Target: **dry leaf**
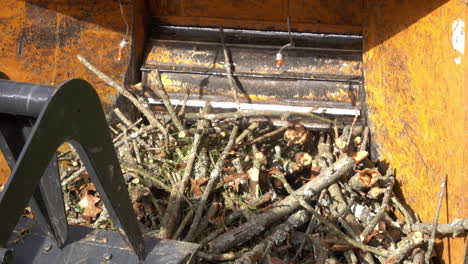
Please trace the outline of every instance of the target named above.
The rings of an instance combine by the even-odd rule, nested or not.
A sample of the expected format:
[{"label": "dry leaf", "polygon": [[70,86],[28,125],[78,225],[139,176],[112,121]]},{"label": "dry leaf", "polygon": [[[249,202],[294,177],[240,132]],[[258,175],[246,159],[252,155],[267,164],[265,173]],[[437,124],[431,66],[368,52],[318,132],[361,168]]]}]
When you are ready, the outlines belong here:
[{"label": "dry leaf", "polygon": [[233,188],[235,192],[239,192],[239,186],[242,180],[244,180],[248,178],[249,176],[249,174],[245,173],[232,173],[231,175],[227,176],[226,175],[221,183],[233,183]]},{"label": "dry leaf", "polygon": [[90,185],[84,189],[82,193],[81,198],[78,204],[80,207],[84,209],[83,215],[83,219],[89,224],[90,223],[92,218],[96,218],[102,211],[103,210],[96,206],[96,205],[100,200],[100,198],[97,193],[94,185]]},{"label": "dry leaf", "polygon": [[377,182],[380,175],[380,174],[377,168],[371,169],[367,168],[363,169],[365,170],[357,171],[359,174],[359,180],[362,185],[366,187],[370,187],[374,185]]},{"label": "dry leaf", "polygon": [[378,231],[380,233],[384,233],[386,230],[386,225],[384,221],[379,221],[379,222],[374,229]]},{"label": "dry leaf", "polygon": [[192,179],[191,180],[191,187],[194,194],[194,196],[198,196],[203,194],[203,193],[200,188],[200,186],[208,181],[209,179],[208,177],[204,177],[196,180]]},{"label": "dry leaf", "polygon": [[371,233],[364,239],[361,237],[363,236],[359,237],[364,240],[363,241],[364,243],[368,243],[371,239],[379,233],[377,230],[373,230],[372,233]]},{"label": "dry leaf", "polygon": [[272,169],[267,171],[270,175],[275,174],[280,175],[284,175],[282,176],[286,175],[286,173],[282,171],[278,168],[274,168]]},{"label": "dry leaf", "polygon": [[145,215],[144,205],[143,203],[135,202],[132,206],[135,213],[138,219],[140,219],[144,217]]},{"label": "dry leaf", "polygon": [[286,140],[288,145],[297,144],[304,144],[307,139],[307,137],[309,133],[307,129],[304,126],[300,125],[294,125],[294,127],[289,128],[285,131],[284,135],[284,139]]},{"label": "dry leaf", "polygon": [[380,243],[382,243],[384,241],[385,237],[382,233],[379,233],[375,235],[374,239]]},{"label": "dry leaf", "polygon": [[305,152],[299,152],[295,154],[295,159],[296,163],[300,165],[301,166],[309,166],[312,162],[312,157],[309,153]]},{"label": "dry leaf", "polygon": [[132,202],[136,202],[141,201],[141,200],[144,196],[149,194],[144,188],[138,187],[133,187],[132,189],[131,187],[130,197]]}]

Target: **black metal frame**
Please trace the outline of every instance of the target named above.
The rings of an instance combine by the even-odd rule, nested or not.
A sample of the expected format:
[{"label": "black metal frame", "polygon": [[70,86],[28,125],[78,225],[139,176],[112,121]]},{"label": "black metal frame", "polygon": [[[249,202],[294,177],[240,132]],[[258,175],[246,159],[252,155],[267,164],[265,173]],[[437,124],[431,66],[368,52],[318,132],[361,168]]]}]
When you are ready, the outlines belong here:
[{"label": "black metal frame", "polygon": [[[11,176],[0,195],[0,212],[5,212],[0,219],[0,247],[2,255],[0,259],[11,254],[6,248],[12,233],[17,225],[25,207],[30,203],[40,225],[47,235],[52,238],[59,249],[64,248],[63,252],[69,252],[71,247],[66,244],[69,229],[66,218],[55,153],[58,147],[65,142],[72,144],[80,156],[115,225],[123,238],[122,242],[114,242],[128,244],[141,262],[150,252],[145,250],[145,245],[136,217],[132,208],[128,192],[114,148],[103,110],[97,94],[92,86],[84,80],[72,79],[57,87],[44,86],[0,80],[0,102],[10,102],[0,106],[0,149],[6,158],[12,170]],[[184,244],[179,250],[182,255],[197,250],[193,243],[173,242]],[[83,230],[70,226],[74,231],[83,233]],[[162,242],[152,238],[153,244]],[[82,248],[84,243],[74,243]],[[173,259],[180,259],[180,254]],[[61,261],[66,257],[60,255]],[[114,247],[107,245],[108,250]],[[124,253],[129,251],[122,249]],[[66,259],[70,259],[67,254]]]}]

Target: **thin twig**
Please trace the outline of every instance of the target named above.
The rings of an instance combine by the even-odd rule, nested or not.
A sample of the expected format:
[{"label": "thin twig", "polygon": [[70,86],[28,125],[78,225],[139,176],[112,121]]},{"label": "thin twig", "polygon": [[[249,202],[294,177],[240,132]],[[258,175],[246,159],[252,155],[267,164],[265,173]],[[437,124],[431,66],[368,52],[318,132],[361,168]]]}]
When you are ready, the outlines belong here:
[{"label": "thin twig", "polygon": [[238,98],[237,89],[237,85],[234,79],[232,71],[233,67],[231,60],[229,51],[225,44],[223,27],[222,29],[220,26],[219,30],[220,30],[221,41],[223,49],[225,63],[224,61],[224,66],[226,70],[229,83],[232,92],[237,106],[237,110],[240,110],[240,104]]},{"label": "thin twig", "polygon": [[389,252],[383,249],[376,248],[365,244],[359,241],[355,240],[348,236],[344,233],[332,223],[324,217],[319,214],[309,205],[301,198],[296,197],[302,207],[303,207],[308,211],[323,224],[331,231],[333,232],[348,243],[353,246],[380,256],[386,257],[389,256]]},{"label": "thin twig", "polygon": [[[143,128],[135,129],[135,128],[139,123],[143,121],[143,119],[141,118],[137,120],[137,121],[127,128],[128,129],[132,129],[138,131],[139,131]],[[123,133],[121,133],[113,139],[113,143],[116,144],[117,144],[117,141],[118,143],[120,139],[124,136]],[[139,136],[139,134],[135,135],[138,136]],[[150,128],[153,129],[153,127]],[[117,147],[116,145],[115,147]]]},{"label": "thin twig", "polygon": [[[179,185],[175,186],[174,187],[176,191],[171,193],[170,203],[167,209],[161,228],[159,235],[160,238],[166,238],[170,237],[177,223],[177,218],[181,203],[183,194],[184,193],[188,183],[194,166],[198,148],[203,137],[204,134],[196,133],[193,139],[193,143],[189,153],[189,158]],[[196,128],[201,130],[207,126],[209,121],[203,120],[199,120]]]},{"label": "thin twig", "polygon": [[392,202],[398,210],[402,213],[405,218],[407,223],[412,224],[414,224],[414,220],[412,215],[403,203],[394,195],[392,195],[391,200]]},{"label": "thin twig", "polygon": [[207,119],[212,121],[216,120],[231,119],[236,119],[252,117],[280,117],[286,121],[289,117],[296,116],[307,118],[314,118],[330,124],[333,124],[334,121],[314,113],[309,112],[307,113],[302,112],[286,111],[262,110],[243,110],[235,112],[222,113],[206,114],[206,115],[194,113],[188,113],[184,116],[188,119]]},{"label": "thin twig", "polygon": [[302,253],[302,251],[306,243],[307,239],[307,235],[308,235],[312,232],[312,228],[314,225],[314,221],[312,217],[309,221],[309,223],[305,233],[305,235],[301,242],[299,247],[296,252],[294,257],[293,258],[292,263],[296,263],[295,262],[297,259]]},{"label": "thin twig", "polygon": [[195,212],[194,208],[196,207],[191,207],[189,211],[185,216],[173,236],[173,239],[178,239],[185,228],[191,219],[193,218]]},{"label": "thin twig", "polygon": [[428,246],[427,251],[425,255],[425,263],[428,264],[430,260],[433,249],[435,238],[440,212],[441,207],[444,194],[445,190],[445,187],[447,179],[447,175],[445,175],[442,182],[440,186],[440,189],[438,201],[436,209],[436,213],[434,217],[433,227],[430,238],[428,242]]},{"label": "thin twig", "polygon": [[113,110],[115,114],[127,127],[127,128],[131,126],[132,124],[130,120],[121,112],[119,108],[116,108]]},{"label": "thin twig", "polygon": [[384,263],[387,264],[392,264],[401,263],[403,259],[407,256],[409,252],[417,246],[421,244],[424,240],[421,233],[415,232],[410,234],[409,235],[409,236],[398,243],[399,245],[397,249],[393,251],[391,255],[386,259]]},{"label": "thin twig", "polygon": [[186,88],[186,93],[184,94],[183,103],[180,110],[179,109],[178,116],[183,116],[185,112],[186,106],[189,98],[190,92],[190,90]]},{"label": "thin twig", "polygon": [[[468,233],[468,219],[455,219],[452,223],[448,224],[437,224],[436,231],[437,235],[444,236],[449,236],[456,237]],[[405,233],[416,232],[422,232],[428,235],[431,235],[433,230],[433,223],[418,223],[414,224],[405,226]]]},{"label": "thin twig", "polygon": [[132,171],[137,173],[144,177],[149,179],[157,185],[163,189],[169,192],[171,191],[171,188],[166,184],[160,180],[155,177],[145,170],[134,166],[125,162],[121,161],[121,167],[126,170]]},{"label": "thin twig", "polygon": [[265,255],[265,254],[272,245],[277,246],[284,242],[288,237],[291,232],[296,228],[298,228],[305,224],[310,217],[306,210],[300,210],[289,216],[287,220],[278,226],[276,228],[274,232],[263,240],[248,252],[244,253],[241,258],[240,258],[233,263],[237,264],[258,263]]},{"label": "thin twig", "polygon": [[66,186],[66,185],[82,175],[86,170],[85,166],[82,166],[82,167],[71,174],[70,177],[64,179],[61,183],[62,186]]},{"label": "thin twig", "polygon": [[270,132],[265,134],[250,141],[248,141],[241,145],[243,145],[244,146],[254,144],[262,141],[266,139],[274,136],[284,131],[290,127],[292,126],[288,125],[283,127],[282,127]]},{"label": "thin twig", "polygon": [[253,122],[253,123],[248,126],[237,138],[236,137],[235,144],[238,144],[254,130],[258,128],[259,127],[259,123],[257,122]]},{"label": "thin twig", "polygon": [[109,85],[115,88],[119,93],[125,97],[134,104],[137,109],[147,118],[151,126],[156,127],[166,136],[169,134],[162,124],[158,121],[153,113],[147,108],[134,96],[123,86],[119,84],[107,75],[100,71],[87,60],[83,56],[77,55],[78,60],[83,63],[85,67],[89,69],[101,79]]},{"label": "thin twig", "polygon": [[385,191],[381,206],[376,210],[376,214],[363,231],[361,232],[360,237],[361,241],[365,241],[369,234],[373,231],[375,226],[380,222],[383,217],[385,213],[391,198],[393,186],[395,181],[393,177],[391,177],[391,181],[390,186],[387,187]]},{"label": "thin twig", "polygon": [[210,179],[207,185],[200,201],[193,221],[188,234],[187,235],[184,240],[187,241],[191,241],[194,237],[205,207],[208,198],[216,182],[221,174],[222,168],[231,149],[234,143],[236,135],[238,130],[238,126],[234,126],[231,133],[228,143],[222,153],[210,175]]},{"label": "thin twig", "polygon": [[369,137],[369,135],[370,131],[368,130],[370,130],[368,126],[366,126],[363,133],[363,139],[360,146],[359,145],[359,150],[361,151],[365,151],[367,147],[369,140],[370,135]]},{"label": "thin twig", "polygon": [[205,259],[209,261],[215,262],[230,261],[234,260],[240,257],[243,254],[231,252],[220,254],[211,254],[200,251],[198,253],[197,251],[197,256],[201,258]]},{"label": "thin twig", "polygon": [[300,205],[295,196],[300,196],[309,201],[313,199],[325,189],[344,175],[348,174],[356,164],[356,160],[348,156],[343,156],[329,168],[323,171],[316,177],[306,183],[292,194],[281,200],[270,207],[261,214],[257,215],[254,220],[245,223],[223,234],[211,241],[208,245],[211,252],[223,252],[233,247],[246,242],[262,232],[272,224],[289,215],[299,209]]},{"label": "thin twig", "polygon": [[139,149],[139,147],[136,140],[134,140],[132,141],[133,147],[133,149],[135,153],[136,161],[137,159],[137,164],[141,164],[142,163],[140,154]]},{"label": "thin twig", "polygon": [[170,99],[164,88],[162,83],[160,74],[158,70],[153,70],[148,76],[149,80],[150,80],[152,85],[151,86],[152,90],[157,94],[158,94],[166,108],[175,126],[179,131],[180,132],[185,130],[185,128],[181,121],[179,119],[170,101]]}]

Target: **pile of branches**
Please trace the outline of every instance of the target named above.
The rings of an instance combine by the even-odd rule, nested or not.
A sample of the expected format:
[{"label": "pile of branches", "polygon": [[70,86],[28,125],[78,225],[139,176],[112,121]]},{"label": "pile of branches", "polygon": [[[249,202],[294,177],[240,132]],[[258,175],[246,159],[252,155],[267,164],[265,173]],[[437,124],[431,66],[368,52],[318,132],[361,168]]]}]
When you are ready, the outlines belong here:
[{"label": "pile of branches", "polygon": [[[458,220],[451,224],[437,224],[437,216],[433,223],[421,223],[418,218],[394,193],[395,180],[393,168],[379,166],[368,158],[369,128],[351,125],[339,128],[334,123],[329,131],[310,131],[298,122],[278,128],[267,122],[250,122],[246,117],[272,115],[285,118],[284,114],[256,111],[238,111],[227,113],[214,113],[208,104],[197,113],[186,113],[184,105],[177,107],[172,106],[156,71],[149,76],[154,85],[148,93],[161,98],[167,110],[163,113],[151,111],[143,104],[145,100],[122,87],[80,57],[85,65],[132,102],[142,115],[135,123],[117,108],[113,113],[120,121],[111,127],[115,145],[136,215],[144,232],[151,236],[199,243],[202,249],[192,258],[198,262],[269,263],[399,263],[405,261],[409,263],[424,263],[434,256],[433,247],[435,234],[457,236],[468,230],[468,220]],[[100,228],[112,228],[112,224],[92,184],[87,180],[85,169],[71,152],[61,156],[62,160],[71,160],[75,168],[63,172],[63,185],[67,199],[68,216],[77,223]],[[308,114],[313,117],[333,123],[323,117]]]}]

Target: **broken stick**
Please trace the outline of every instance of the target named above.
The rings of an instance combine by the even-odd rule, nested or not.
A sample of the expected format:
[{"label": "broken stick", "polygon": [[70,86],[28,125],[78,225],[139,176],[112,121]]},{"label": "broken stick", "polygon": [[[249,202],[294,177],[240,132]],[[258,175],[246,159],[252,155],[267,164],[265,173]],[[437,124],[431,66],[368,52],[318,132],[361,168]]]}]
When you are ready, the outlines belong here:
[{"label": "broken stick", "polygon": [[299,209],[300,205],[295,196],[303,197],[307,201],[311,200],[325,188],[326,188],[343,176],[351,172],[356,163],[355,159],[349,156],[344,156],[327,169],[323,171],[316,177],[297,190],[292,194],[288,196],[254,219],[242,225],[219,236],[210,242],[208,245],[211,252],[224,252],[235,246],[242,244],[264,231],[267,227],[291,214]]}]

